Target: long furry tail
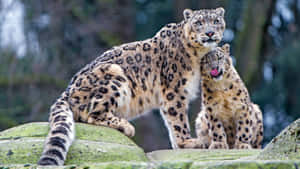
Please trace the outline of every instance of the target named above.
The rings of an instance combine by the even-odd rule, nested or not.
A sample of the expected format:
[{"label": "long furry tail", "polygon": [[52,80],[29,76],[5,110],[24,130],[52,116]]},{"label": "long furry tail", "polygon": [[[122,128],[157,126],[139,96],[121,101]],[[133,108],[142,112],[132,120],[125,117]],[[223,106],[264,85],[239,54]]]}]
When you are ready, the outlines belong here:
[{"label": "long furry tail", "polygon": [[38,165],[63,165],[69,148],[73,141],[75,136],[75,123],[73,118],[73,114],[67,101],[67,97],[64,92],[61,97],[57,99],[57,101],[51,106],[49,119],[50,125],[50,130],[46,139],[43,152],[38,162]]}]

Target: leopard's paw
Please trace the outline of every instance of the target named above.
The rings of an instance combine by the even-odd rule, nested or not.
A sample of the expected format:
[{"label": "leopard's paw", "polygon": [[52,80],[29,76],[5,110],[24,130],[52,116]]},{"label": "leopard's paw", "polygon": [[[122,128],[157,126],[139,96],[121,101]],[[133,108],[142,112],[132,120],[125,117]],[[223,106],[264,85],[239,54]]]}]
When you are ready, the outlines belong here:
[{"label": "leopard's paw", "polygon": [[133,137],[135,134],[135,130],[134,126],[132,126],[128,121],[128,124],[121,125],[118,129],[118,130],[124,134],[129,137]]},{"label": "leopard's paw", "polygon": [[186,140],[178,145],[180,146],[178,147],[183,148],[194,148],[203,149],[207,149],[208,147],[208,145],[204,143],[203,143],[198,139],[188,139]]},{"label": "leopard's paw", "polygon": [[252,149],[251,145],[246,143],[238,143],[234,145],[234,148],[237,149]]},{"label": "leopard's paw", "polygon": [[209,149],[228,149],[229,148],[227,143],[222,142],[218,142],[215,141],[211,142],[211,145],[210,143]]}]

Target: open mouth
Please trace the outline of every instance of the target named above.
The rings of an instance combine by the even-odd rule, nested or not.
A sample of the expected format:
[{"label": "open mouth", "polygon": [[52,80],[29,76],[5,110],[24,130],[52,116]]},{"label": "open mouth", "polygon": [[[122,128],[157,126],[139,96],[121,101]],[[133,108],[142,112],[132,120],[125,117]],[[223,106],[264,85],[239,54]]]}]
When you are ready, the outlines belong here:
[{"label": "open mouth", "polygon": [[221,70],[222,71],[218,71],[218,69],[212,69],[210,73],[210,74],[212,77],[213,78],[217,79],[221,76],[223,75],[223,71]]}]

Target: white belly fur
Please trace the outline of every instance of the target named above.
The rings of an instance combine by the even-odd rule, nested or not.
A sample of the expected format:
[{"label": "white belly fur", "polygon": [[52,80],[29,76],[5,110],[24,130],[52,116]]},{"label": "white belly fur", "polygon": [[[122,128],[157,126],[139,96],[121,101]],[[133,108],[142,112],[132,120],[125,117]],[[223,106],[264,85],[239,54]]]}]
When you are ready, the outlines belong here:
[{"label": "white belly fur", "polygon": [[190,76],[187,78],[191,80],[188,80],[186,86],[185,85],[185,90],[189,91],[188,92],[188,97],[189,101],[191,101],[197,98],[199,90],[200,80],[201,79],[200,76],[200,71],[195,71],[193,76],[191,72]]}]

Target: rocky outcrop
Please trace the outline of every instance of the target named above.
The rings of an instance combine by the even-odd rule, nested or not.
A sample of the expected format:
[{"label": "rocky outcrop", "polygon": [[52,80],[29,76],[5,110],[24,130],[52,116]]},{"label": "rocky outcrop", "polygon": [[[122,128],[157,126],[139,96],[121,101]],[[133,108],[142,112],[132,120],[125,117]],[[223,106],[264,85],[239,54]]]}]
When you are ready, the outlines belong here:
[{"label": "rocky outcrop", "polygon": [[300,160],[300,119],[298,119],[282,131],[279,135],[272,139],[272,140],[256,158],[256,159],[267,160],[277,159],[280,160]]},{"label": "rocky outcrop", "polygon": [[[128,138],[119,132],[113,129],[85,124],[78,123],[76,126],[76,139],[70,148],[65,165],[101,162],[122,161],[138,161],[142,162],[147,161],[144,151]],[[6,130],[0,133],[0,164],[36,164],[42,152],[45,138],[48,132],[48,123],[30,123]]]},{"label": "rocky outcrop", "polygon": [[[142,169],[155,168],[204,169],[235,169],[239,168],[244,169],[300,169],[300,151],[299,147],[300,141],[300,118],[284,130],[267,145],[265,149],[261,150],[204,150],[194,149],[172,150],[160,150],[145,154],[141,148],[121,133],[113,129],[103,127],[77,123],[76,126],[76,140],[70,149],[66,162],[66,166],[49,168],[65,168],[74,169],[80,168],[84,169],[91,168],[101,169],[108,168],[116,169],[127,168],[129,169],[134,168]],[[42,151],[44,139],[48,131],[48,123],[30,123],[6,130],[0,133],[0,168],[40,168],[36,163]]]}]

